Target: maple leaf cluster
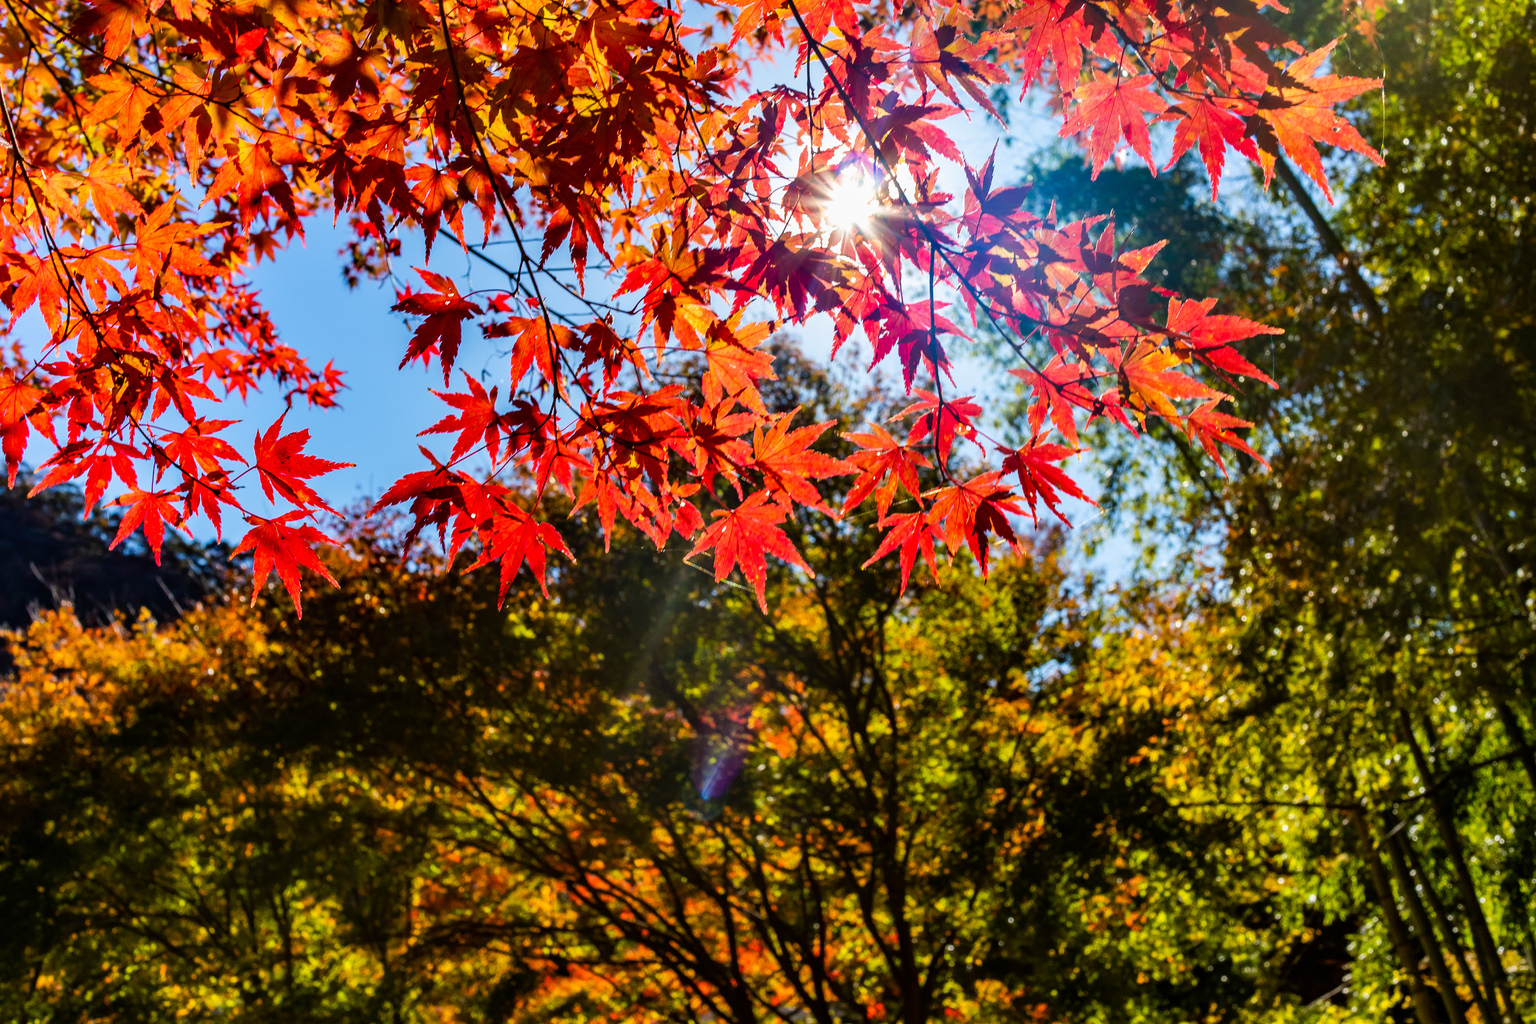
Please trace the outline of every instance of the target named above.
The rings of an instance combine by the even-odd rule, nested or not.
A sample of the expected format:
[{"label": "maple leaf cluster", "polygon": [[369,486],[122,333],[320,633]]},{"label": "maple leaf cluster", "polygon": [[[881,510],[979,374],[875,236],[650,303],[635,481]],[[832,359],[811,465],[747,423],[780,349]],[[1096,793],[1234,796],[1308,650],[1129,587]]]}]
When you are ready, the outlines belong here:
[{"label": "maple leaf cluster", "polygon": [[[569,554],[537,505],[556,486],[611,531],[620,517],[662,545],[675,533],[713,557],[720,578],[739,565],[762,601],[767,554],[804,567],[781,524],[798,506],[846,515],[870,498],[906,576],[920,553],[932,567],[936,541],[986,562],[989,538],[1013,539],[1011,519],[1083,494],[1059,464],[1079,449],[1078,420],[1107,417],[1133,429],[1160,416],[1217,456],[1222,445],[1253,455],[1212,380],[1266,379],[1235,346],[1270,329],[1155,288],[1141,276],[1158,247],[1120,251],[1111,219],[1063,222],[1025,210],[1026,188],[995,185],[992,160],[973,166],[941,126],[949,118],[994,113],[988,94],[1011,79],[1055,90],[1097,168],[1123,143],[1150,162],[1149,123],[1175,121],[1174,158],[1196,146],[1216,187],[1230,148],[1270,170],[1286,153],[1326,189],[1316,141],[1378,158],[1334,107],[1378,83],[1320,73],[1331,48],[1302,53],[1248,0],[1028,0],[902,6],[834,0],[748,0],[705,9],[717,24],[651,0],[509,5],[491,0],[377,0],[361,5],[281,0],[17,0],[0,13],[6,174],[0,188],[0,297],[12,321],[34,311],[47,334],[0,375],[0,438],[12,480],[30,443],[51,445],[37,489],[83,477],[88,509],[112,490],[157,554],[165,531],[201,514],[221,531],[226,513],[244,518],[259,587],[274,569],[298,603],[301,567],[320,572],[318,513],[330,511],[309,481],[344,465],[305,452],[310,436],[270,424],[242,455],[215,410],[221,399],[266,386],[321,408],[335,403],[342,376],[282,344],[246,275],[320,216],[347,217],[357,233],[349,274],[378,268],[406,229],[463,249],[505,274],[505,286],[468,294],[428,269],[400,288],[395,308],[415,324],[403,361],[439,366],[450,414],[422,433],[453,435],[451,454],[394,483],[377,507],[405,506],[415,532],[434,528],[451,552],[469,543],[477,566],[498,562],[505,584],[525,563],[543,584],[549,553]],[[775,330],[826,315],[838,347],[862,331],[877,363],[894,352],[914,403],[904,441],[878,426],[852,435],[860,453],[842,462],[811,447],[829,427],[768,410],[758,387],[776,375],[763,343]],[[982,444],[976,403],[943,393],[952,348],[967,341],[965,318],[1009,339],[1033,398],[1030,443],[1000,450],[1002,468],[957,479],[956,438]],[[467,327],[509,347],[507,375],[491,385],[452,373]],[[871,215],[849,226],[828,215],[839,182],[857,175],[874,188]],[[760,87],[761,70],[788,55],[806,84]],[[850,473],[855,483],[841,510],[825,506],[817,482]],[[260,516],[240,496],[251,481],[283,512]],[[941,190],[940,161],[964,168],[963,197]],[[915,471],[930,460],[944,483],[924,492]]]}]

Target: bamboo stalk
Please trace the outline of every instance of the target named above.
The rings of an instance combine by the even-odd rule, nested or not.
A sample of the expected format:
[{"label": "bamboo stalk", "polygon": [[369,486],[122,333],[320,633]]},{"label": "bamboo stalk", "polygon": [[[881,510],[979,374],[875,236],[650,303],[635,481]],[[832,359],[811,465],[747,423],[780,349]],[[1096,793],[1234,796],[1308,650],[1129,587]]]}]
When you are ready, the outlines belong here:
[{"label": "bamboo stalk", "polygon": [[1536,755],[1527,743],[1525,733],[1515,712],[1503,698],[1495,694],[1493,700],[1508,740],[1514,750],[1521,751],[1520,762],[1526,773],[1533,790],[1536,791]]},{"label": "bamboo stalk", "polygon": [[1463,982],[1472,993],[1474,1002],[1478,1007],[1484,1021],[1491,1024],[1498,1020],[1498,1014],[1490,1004],[1481,982],[1472,972],[1466,960],[1465,952],[1457,935],[1454,918],[1450,910],[1441,899],[1411,843],[1405,840],[1401,846],[1406,855],[1440,927],[1444,946],[1452,953],[1452,961],[1459,969]]},{"label": "bamboo stalk", "polygon": [[1418,934],[1438,990],[1452,1024],[1464,1024],[1465,1020],[1461,1001],[1452,979],[1432,925],[1408,871],[1400,845],[1401,837],[1390,830],[1383,842],[1394,875],[1403,892],[1415,930]]},{"label": "bamboo stalk", "polygon": [[1345,812],[1354,824],[1362,857],[1365,861],[1388,927],[1388,933],[1403,969],[1407,973],[1415,1014],[1420,1024],[1436,1024],[1434,1005],[1419,968],[1419,960],[1398,909],[1390,880],[1378,854],[1370,828],[1359,808]]},{"label": "bamboo stalk", "polygon": [[1502,999],[1505,1019],[1511,1024],[1524,1024],[1514,1004],[1507,977],[1477,896],[1476,887],[1468,866],[1454,821],[1443,792],[1435,784],[1430,765],[1406,711],[1399,710],[1400,720],[1416,764],[1427,788],[1433,817],[1446,849],[1471,928],[1475,951],[1481,968],[1491,987]]}]

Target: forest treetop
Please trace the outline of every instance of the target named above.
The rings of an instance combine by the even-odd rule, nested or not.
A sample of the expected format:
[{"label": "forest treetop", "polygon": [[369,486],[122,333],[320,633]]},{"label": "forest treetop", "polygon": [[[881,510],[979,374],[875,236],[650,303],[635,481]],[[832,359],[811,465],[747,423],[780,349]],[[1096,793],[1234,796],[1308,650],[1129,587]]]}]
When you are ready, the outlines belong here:
[{"label": "forest treetop", "polygon": [[[946,118],[991,112],[990,92],[1013,80],[1053,91],[1097,168],[1123,143],[1150,162],[1150,122],[1175,121],[1175,157],[1196,146],[1216,187],[1231,149],[1273,171],[1286,154],[1327,189],[1315,141],[1381,159],[1334,107],[1380,82],[1325,73],[1332,45],[1305,52],[1248,0],[856,5],[846,0],[754,0],[688,12],[652,3],[294,2],[10,0],[0,18],[6,174],[0,223],[0,297],[13,319],[36,309],[49,335],[16,348],[0,379],[0,428],[11,476],[35,437],[53,446],[37,489],[83,477],[87,508],[117,486],[128,509],[118,539],[139,529],[157,552],[167,525],[243,515],[258,587],[274,568],[298,604],[300,568],[319,571],[317,513],[330,509],[309,481],[344,465],[306,452],[309,433],[267,424],[242,452],[216,403],[265,385],[317,406],[334,405],[343,377],[282,343],[246,274],[323,215],[350,218],[356,271],[383,273],[404,229],[453,243],[505,276],[504,286],[463,294],[451,279],[420,268],[393,308],[419,320],[403,361],[441,365],[450,414],[422,432],[457,434],[451,455],[395,482],[378,506],[407,505],[415,532],[433,526],[452,551],[469,542],[510,581],[524,562],[543,580],[548,551],[570,552],[536,506],[552,481],[610,528],[621,515],[661,546],[674,531],[713,555],[718,578],[739,565],[762,599],[766,553],[804,565],[780,525],[797,506],[825,509],[815,481],[858,472],[858,497],[876,496],[885,554],[899,550],[904,572],[939,543],[983,557],[990,534],[1012,541],[1010,519],[1078,490],[1057,464],[1078,449],[1077,418],[1108,417],[1133,430],[1160,416],[1217,457],[1222,444],[1253,456],[1218,384],[1267,379],[1235,346],[1270,329],[1154,287],[1140,276],[1159,246],[1121,251],[1104,217],[1065,222],[1027,210],[1024,189],[999,185],[991,161],[968,160],[941,127]],[[877,362],[895,350],[912,403],[906,435],[859,434],[864,455],[840,461],[811,448],[827,427],[768,412],[757,388],[775,372],[763,340],[818,313],[830,314],[838,347],[862,327]],[[1018,374],[1033,388],[1032,437],[1018,450],[998,443],[1003,469],[964,477],[955,439],[980,442],[977,404],[945,390],[950,347],[966,340],[965,318],[1010,340]],[[510,347],[509,373],[489,387],[453,369],[467,322]],[[793,57],[797,84],[762,88],[753,68]],[[960,200],[939,190],[938,161],[964,163],[967,189]],[[252,473],[280,514],[261,517],[240,496]],[[913,468],[933,458],[943,484],[919,493]],[[830,209],[861,181],[861,216]],[[508,476],[531,476],[534,508]],[[712,15],[731,37],[696,27]]]}]

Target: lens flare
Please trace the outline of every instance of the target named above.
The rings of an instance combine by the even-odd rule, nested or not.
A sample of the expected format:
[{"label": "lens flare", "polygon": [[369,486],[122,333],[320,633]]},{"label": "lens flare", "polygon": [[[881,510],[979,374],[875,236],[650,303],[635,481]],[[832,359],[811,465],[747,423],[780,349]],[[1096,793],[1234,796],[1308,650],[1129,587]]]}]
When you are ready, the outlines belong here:
[{"label": "lens flare", "polygon": [[838,178],[829,190],[822,205],[822,215],[827,225],[835,231],[845,232],[869,223],[879,210],[874,187],[861,173],[851,173]]}]

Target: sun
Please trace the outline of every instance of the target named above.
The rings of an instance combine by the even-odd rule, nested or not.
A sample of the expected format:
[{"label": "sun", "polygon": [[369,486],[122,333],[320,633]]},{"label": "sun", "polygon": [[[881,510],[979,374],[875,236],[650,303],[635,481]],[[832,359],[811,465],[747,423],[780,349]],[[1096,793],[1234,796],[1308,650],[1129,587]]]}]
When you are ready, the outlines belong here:
[{"label": "sun", "polygon": [[860,172],[852,172],[839,177],[828,191],[822,205],[822,217],[830,228],[838,232],[846,232],[866,224],[879,212],[874,185]]}]

